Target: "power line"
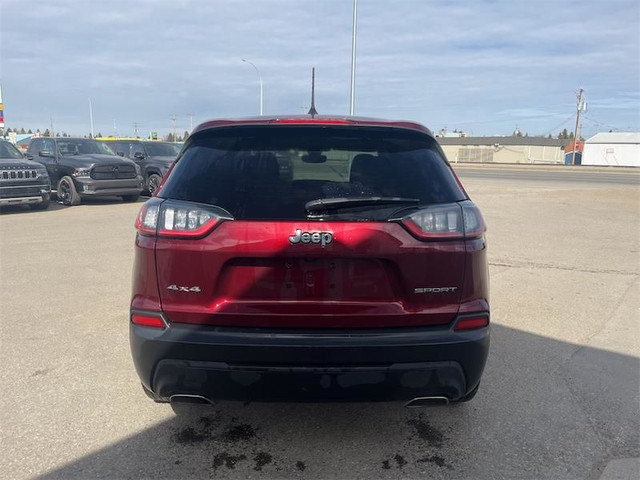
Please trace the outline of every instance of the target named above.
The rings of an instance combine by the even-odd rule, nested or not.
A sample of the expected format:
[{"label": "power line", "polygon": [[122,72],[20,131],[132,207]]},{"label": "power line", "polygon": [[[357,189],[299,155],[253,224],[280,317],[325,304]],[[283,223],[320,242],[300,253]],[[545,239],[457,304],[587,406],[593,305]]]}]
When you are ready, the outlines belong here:
[{"label": "power line", "polygon": [[611,129],[620,131],[627,130],[634,130],[634,127],[630,126],[627,126],[623,128],[615,126],[600,122],[585,115],[583,117],[584,119],[589,121],[596,125],[598,127],[603,127]]},{"label": "power line", "polygon": [[572,119],[574,115],[572,114],[569,116],[562,122],[558,125],[554,127],[545,134],[545,136],[553,133],[565,124],[571,119]]}]

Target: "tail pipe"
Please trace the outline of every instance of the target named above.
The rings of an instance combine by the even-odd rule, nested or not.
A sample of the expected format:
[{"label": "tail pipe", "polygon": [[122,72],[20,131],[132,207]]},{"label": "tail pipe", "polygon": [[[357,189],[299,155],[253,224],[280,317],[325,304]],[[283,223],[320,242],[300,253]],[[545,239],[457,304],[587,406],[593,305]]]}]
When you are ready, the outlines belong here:
[{"label": "tail pipe", "polygon": [[200,395],[190,394],[175,394],[170,397],[170,403],[173,404],[179,403],[182,404],[209,405],[215,404],[209,399],[205,397]]},{"label": "tail pipe", "polygon": [[426,397],[417,397],[411,400],[405,404],[405,407],[410,408],[419,408],[433,406],[445,406],[449,404],[449,399],[444,396],[430,396]]}]

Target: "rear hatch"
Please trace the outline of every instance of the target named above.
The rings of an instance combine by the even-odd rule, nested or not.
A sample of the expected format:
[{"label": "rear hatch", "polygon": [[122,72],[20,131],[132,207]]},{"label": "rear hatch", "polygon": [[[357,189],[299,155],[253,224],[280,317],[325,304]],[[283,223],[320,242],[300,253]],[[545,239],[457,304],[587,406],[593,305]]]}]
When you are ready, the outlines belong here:
[{"label": "rear hatch", "polygon": [[159,291],[163,310],[171,321],[207,325],[301,328],[364,328],[449,324],[458,312],[465,270],[465,225],[472,228],[474,212],[432,137],[409,129],[382,127],[269,125],[220,127],[194,134],[158,195],[143,207],[137,224],[141,233],[156,237],[155,252]]}]

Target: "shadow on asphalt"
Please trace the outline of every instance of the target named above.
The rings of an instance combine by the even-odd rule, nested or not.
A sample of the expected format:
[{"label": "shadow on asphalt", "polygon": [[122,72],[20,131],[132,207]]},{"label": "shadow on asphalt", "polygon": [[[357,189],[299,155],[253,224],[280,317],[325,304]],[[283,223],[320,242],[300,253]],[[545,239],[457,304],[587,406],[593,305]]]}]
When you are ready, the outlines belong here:
[{"label": "shadow on asphalt", "polygon": [[[217,477],[394,478],[400,477],[461,478],[597,478],[609,459],[640,456],[638,399],[640,362],[636,357],[575,345],[493,324],[491,354],[478,396],[469,404],[413,410],[396,403],[364,404],[300,404],[220,403],[213,407],[200,407],[160,423],[58,469],[45,474],[40,478],[198,478]],[[170,412],[170,406],[158,404],[152,407]]]}]

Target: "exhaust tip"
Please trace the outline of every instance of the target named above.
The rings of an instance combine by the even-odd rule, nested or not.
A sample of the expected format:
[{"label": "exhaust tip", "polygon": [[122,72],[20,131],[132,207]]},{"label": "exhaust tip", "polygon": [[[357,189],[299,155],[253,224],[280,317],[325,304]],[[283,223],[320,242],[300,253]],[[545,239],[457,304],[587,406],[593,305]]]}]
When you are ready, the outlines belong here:
[{"label": "exhaust tip", "polygon": [[204,396],[191,394],[175,394],[170,397],[170,404],[180,404],[203,405],[213,405],[212,401]]},{"label": "exhaust tip", "polygon": [[411,400],[405,404],[405,407],[410,408],[419,408],[433,406],[445,406],[449,404],[449,399],[444,396],[431,396],[427,397],[417,397]]}]

